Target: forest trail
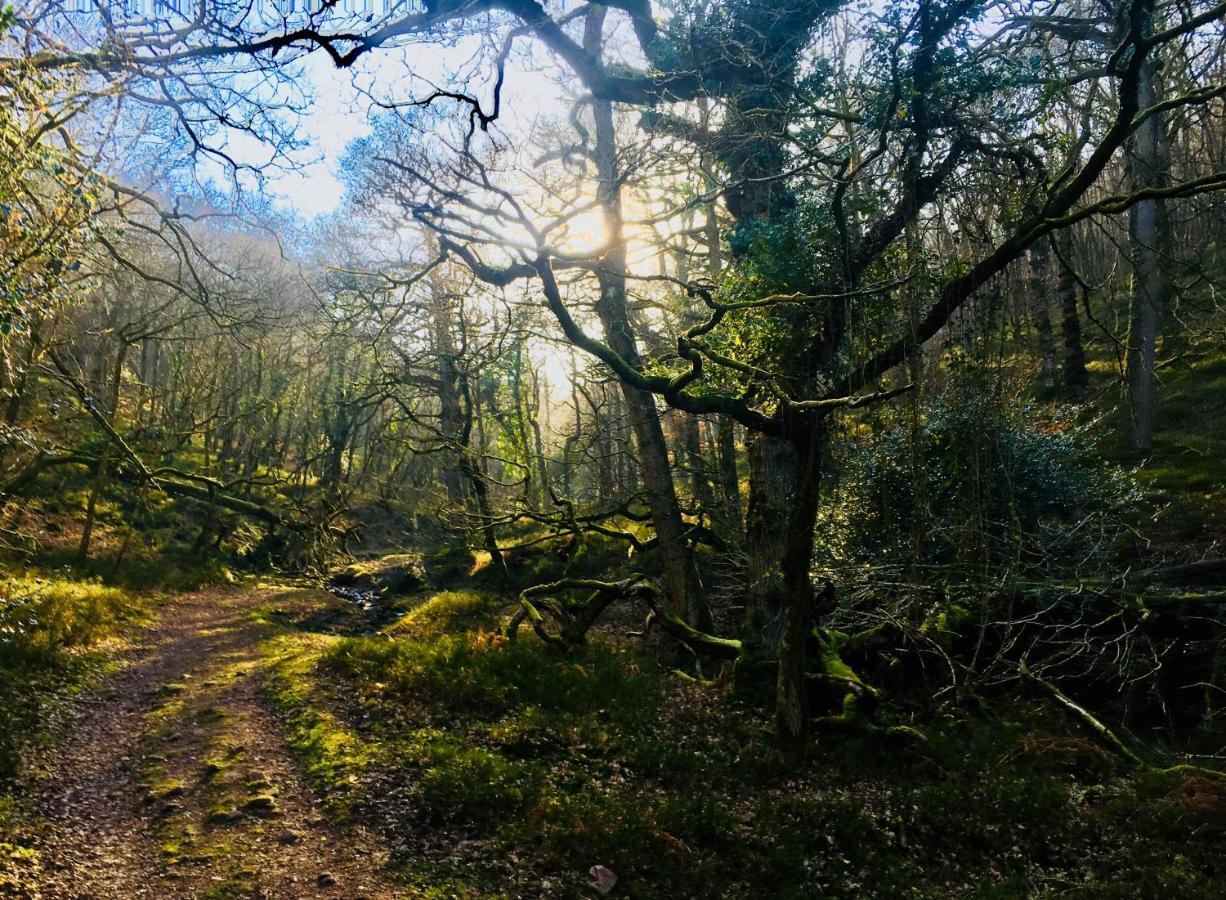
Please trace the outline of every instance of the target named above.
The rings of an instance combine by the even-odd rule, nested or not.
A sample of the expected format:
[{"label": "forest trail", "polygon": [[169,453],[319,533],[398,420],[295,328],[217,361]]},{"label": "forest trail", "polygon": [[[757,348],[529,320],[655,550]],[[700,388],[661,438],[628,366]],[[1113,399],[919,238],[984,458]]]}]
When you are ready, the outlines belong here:
[{"label": "forest trail", "polygon": [[369,832],[334,827],[296,767],[262,687],[265,664],[258,646],[268,631],[251,613],[277,594],[276,590],[249,587],[213,589],[177,597],[164,606],[157,621],[126,654],[126,666],[83,701],[78,720],[36,773],[39,812],[46,819],[37,843],[41,864],[27,896],[47,900],[133,898],[390,898],[399,894],[382,875],[385,853]]}]

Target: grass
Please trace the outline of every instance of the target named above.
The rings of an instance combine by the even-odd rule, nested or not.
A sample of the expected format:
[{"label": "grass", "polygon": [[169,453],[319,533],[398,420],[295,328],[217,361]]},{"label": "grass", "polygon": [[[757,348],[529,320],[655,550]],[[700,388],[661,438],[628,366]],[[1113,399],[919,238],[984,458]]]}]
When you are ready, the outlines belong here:
[{"label": "grass", "polygon": [[47,739],[45,726],[58,706],[98,678],[107,667],[108,655],[98,651],[99,644],[148,619],[149,605],[127,591],[92,580],[83,581],[62,573],[29,573],[0,576],[0,781],[15,774],[23,744]]},{"label": "grass", "polygon": [[20,799],[6,791],[26,756],[53,741],[57,719],[72,698],[101,679],[113,666],[104,644],[148,619],[149,605],[123,589],[102,584],[98,579],[81,580],[63,572],[30,571],[0,575],[0,892],[18,888],[38,855],[15,838],[28,814]]},{"label": "grass", "polygon": [[325,793],[333,812],[340,818],[348,817],[353,799],[350,789],[357,777],[367,769],[376,755],[377,749],[355,734],[330,710],[310,674],[322,653],[340,638],[317,634],[284,634],[267,641],[264,646],[264,656],[269,665],[265,679],[273,701],[286,715],[283,723],[289,742],[300,758],[304,770],[315,786]]},{"label": "grass", "polygon": [[377,820],[396,841],[400,873],[420,896],[591,896],[586,870],[599,863],[619,874],[617,896],[641,898],[748,896],[809,897],[848,896],[1134,896],[1138,884],[1150,895],[1216,896],[1226,827],[1226,789],[1181,775],[1133,778],[1096,746],[1071,733],[1067,721],[1021,705],[1007,709],[1009,720],[950,717],[928,727],[928,744],[908,750],[873,737],[828,737],[812,757],[802,762],[781,757],[762,722],[731,702],[720,687],[675,683],[635,648],[600,633],[580,656],[565,659],[527,633],[509,643],[497,633],[499,602],[484,594],[450,591],[436,595],[380,637],[281,636],[267,648],[276,660],[273,690],[290,723],[291,740],[318,784],[354,814]]}]

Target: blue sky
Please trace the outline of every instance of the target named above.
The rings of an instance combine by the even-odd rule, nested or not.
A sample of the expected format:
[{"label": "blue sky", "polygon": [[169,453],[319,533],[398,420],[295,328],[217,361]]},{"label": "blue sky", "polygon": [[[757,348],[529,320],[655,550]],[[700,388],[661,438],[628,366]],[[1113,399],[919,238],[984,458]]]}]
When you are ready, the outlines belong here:
[{"label": "blue sky", "polygon": [[[343,197],[344,187],[338,175],[345,148],[352,141],[370,133],[369,113],[372,101],[355,84],[384,99],[402,101],[427,94],[432,86],[448,82],[449,60],[468,56],[463,48],[416,44],[404,48],[379,50],[350,70],[337,70],[323,53],[312,54],[306,61],[303,75],[315,100],[303,113],[297,133],[309,146],[297,155],[302,170],[273,175],[267,187],[275,202],[288,207],[307,219],[334,211]],[[563,109],[557,85],[544,73],[514,57],[508,66],[500,127],[513,128],[541,116],[556,114]],[[487,102],[482,87],[476,89]]]}]

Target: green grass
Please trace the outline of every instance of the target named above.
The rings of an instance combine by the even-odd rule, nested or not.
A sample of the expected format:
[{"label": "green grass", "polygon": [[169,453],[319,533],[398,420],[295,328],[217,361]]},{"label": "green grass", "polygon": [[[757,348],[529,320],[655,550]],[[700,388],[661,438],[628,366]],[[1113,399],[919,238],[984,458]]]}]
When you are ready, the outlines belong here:
[{"label": "green grass", "polygon": [[54,709],[100,676],[107,667],[107,655],[94,650],[100,642],[148,619],[148,604],[122,589],[106,586],[95,580],[82,581],[60,573],[29,573],[0,576],[0,781],[15,774],[23,746],[48,739],[44,727]]},{"label": "green grass", "polygon": [[26,572],[0,575],[0,894],[10,887],[17,889],[38,857],[18,839],[27,811],[20,800],[6,790],[18,771],[24,756],[47,746],[55,738],[54,724],[61,709],[84,689],[98,682],[113,667],[110,655],[98,645],[147,620],[149,613],[148,604],[124,590],[92,580],[80,580],[63,572]]},{"label": "green grass", "polygon": [[1109,429],[1103,448],[1114,459],[1136,465],[1135,478],[1150,494],[1140,526],[1143,534],[1156,536],[1163,544],[1178,544],[1186,541],[1209,542],[1226,536],[1226,355],[1213,354],[1192,362],[1175,364],[1161,371],[1157,409],[1158,423],[1153,451],[1142,458],[1130,445],[1127,409],[1121,409],[1106,421]]},{"label": "green grass", "polygon": [[927,726],[928,744],[908,749],[875,737],[828,736],[810,759],[798,763],[779,754],[762,722],[730,702],[721,688],[675,683],[636,648],[598,633],[580,656],[565,659],[526,632],[510,643],[496,633],[497,600],[454,590],[431,598],[384,636],[332,638],[288,634],[274,642],[276,697],[289,715],[291,736],[309,771],[355,813],[376,818],[405,848],[397,857],[402,876],[425,896],[487,897],[543,894],[587,898],[587,868],[603,864],[619,874],[618,896],[645,898],[746,896],[809,897],[850,896],[1132,896],[1137,884],[1153,895],[1213,896],[1226,824],[1226,790],[1213,785],[1190,788],[1185,775],[1136,780],[1093,744],[1069,733],[1069,722],[1022,707],[1009,709],[1010,720],[952,717]]},{"label": "green grass", "polygon": [[383,630],[389,635],[423,637],[479,628],[492,629],[497,626],[499,609],[506,603],[495,595],[461,591],[444,591],[433,595],[426,601],[410,611],[396,623]]},{"label": "green grass", "polygon": [[305,771],[317,788],[326,795],[332,809],[338,816],[347,817],[355,800],[350,789],[358,775],[364,772],[376,757],[378,749],[361,738],[327,708],[327,699],[321,694],[315,681],[310,677],[320,657],[338,638],[317,634],[283,634],[264,643],[264,658],[269,664],[266,682],[274,703],[285,713],[284,725],[290,744],[299,756]]}]

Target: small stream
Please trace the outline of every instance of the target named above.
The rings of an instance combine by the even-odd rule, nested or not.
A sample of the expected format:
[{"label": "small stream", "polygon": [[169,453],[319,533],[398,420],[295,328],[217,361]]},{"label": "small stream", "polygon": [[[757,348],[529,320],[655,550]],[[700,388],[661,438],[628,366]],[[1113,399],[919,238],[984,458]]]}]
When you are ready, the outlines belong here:
[{"label": "small stream", "polygon": [[340,585],[333,583],[328,583],[328,590],[335,595],[353,604],[362,610],[368,612],[375,611],[378,606],[377,602],[379,595],[378,591],[372,588],[364,588],[353,586]]},{"label": "small stream", "polygon": [[369,617],[366,628],[377,630],[387,626],[401,619],[407,614],[407,609],[391,608],[380,602],[380,593],[376,588],[339,584],[328,582],[324,585],[329,592],[353,605]]}]

